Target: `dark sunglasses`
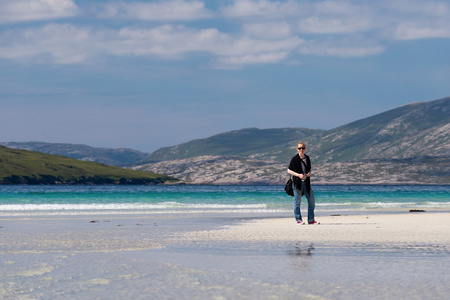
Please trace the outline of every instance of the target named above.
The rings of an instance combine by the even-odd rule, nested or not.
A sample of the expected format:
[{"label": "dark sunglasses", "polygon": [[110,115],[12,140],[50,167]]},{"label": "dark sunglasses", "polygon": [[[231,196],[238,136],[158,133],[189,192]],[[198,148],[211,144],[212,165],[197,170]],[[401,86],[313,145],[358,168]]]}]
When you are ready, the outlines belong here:
[{"label": "dark sunglasses", "polygon": [[305,147],[299,147],[298,150],[305,150],[307,148]]}]

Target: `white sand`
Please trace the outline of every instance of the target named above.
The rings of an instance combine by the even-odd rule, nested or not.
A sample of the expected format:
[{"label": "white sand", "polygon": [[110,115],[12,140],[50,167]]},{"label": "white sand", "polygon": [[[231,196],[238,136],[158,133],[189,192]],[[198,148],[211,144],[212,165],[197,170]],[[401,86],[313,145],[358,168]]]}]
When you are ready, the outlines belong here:
[{"label": "white sand", "polygon": [[[81,216],[0,217],[0,299],[238,299],[447,299],[450,292],[448,282],[450,234],[450,213],[428,213],[415,213],[324,217],[318,218],[320,225],[297,225],[293,217],[260,219],[215,230],[215,216],[202,217],[152,216],[109,215]],[[222,215],[220,223],[228,221]]]},{"label": "white sand", "polygon": [[334,242],[347,243],[421,243],[450,245],[450,213],[408,213],[406,214],[397,214],[336,216],[320,217],[318,225],[298,225],[293,218],[281,218],[257,220],[219,230],[193,232],[183,237],[197,240],[219,240],[256,242],[261,241],[271,242],[282,241]]}]

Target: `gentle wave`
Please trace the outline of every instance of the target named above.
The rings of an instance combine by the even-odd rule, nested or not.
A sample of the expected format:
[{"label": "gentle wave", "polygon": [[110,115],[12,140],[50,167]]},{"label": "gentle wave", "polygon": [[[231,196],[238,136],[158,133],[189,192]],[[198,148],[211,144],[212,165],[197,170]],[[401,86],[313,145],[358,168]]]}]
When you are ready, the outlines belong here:
[{"label": "gentle wave", "polygon": [[333,209],[331,208],[354,210],[354,209],[358,210],[362,208],[369,209],[385,209],[408,208],[424,208],[439,209],[437,208],[446,209],[450,209],[450,202],[425,202],[421,203],[413,202],[354,202],[332,203],[316,203],[316,208],[319,209]]},{"label": "gentle wave", "polygon": [[120,203],[100,204],[14,204],[0,205],[0,211],[44,211],[67,210],[76,210],[74,211],[83,210],[156,210],[179,209],[208,209],[212,210],[235,209],[267,209],[267,204],[236,204],[232,205],[224,204],[188,204],[173,202],[164,202],[162,203],[154,204],[136,203],[118,204]]},{"label": "gentle wave", "polygon": [[[118,211],[136,210],[145,211],[162,211],[177,210],[198,212],[199,210],[214,211],[235,210],[233,211],[248,210],[261,210],[268,211],[291,210],[292,204],[282,203],[276,204],[272,203],[266,204],[262,203],[258,204],[224,204],[212,203],[214,204],[197,203],[161,202],[152,204],[144,203],[109,203],[101,204],[97,203],[85,204],[8,204],[0,205],[0,212],[15,211],[101,211],[109,211],[113,210]],[[321,203],[316,203],[316,210],[323,210],[327,211],[334,210],[338,211],[347,210],[359,210],[409,208],[437,208],[450,209],[450,202],[428,202],[424,203],[408,202],[363,202]],[[306,210],[307,204],[302,202],[302,205]]]},{"label": "gentle wave", "polygon": [[[293,213],[293,198],[286,195],[281,187],[275,186],[120,186],[0,186],[0,211],[1,215],[12,214],[76,214],[137,213],[152,214],[175,213],[214,213],[235,212],[239,213],[252,212],[258,213],[281,212]],[[316,196],[316,213],[357,212],[374,212],[380,210],[399,210],[412,209],[435,210],[450,210],[450,186],[317,186],[315,190]],[[302,212],[307,209],[307,199],[302,199]]]}]

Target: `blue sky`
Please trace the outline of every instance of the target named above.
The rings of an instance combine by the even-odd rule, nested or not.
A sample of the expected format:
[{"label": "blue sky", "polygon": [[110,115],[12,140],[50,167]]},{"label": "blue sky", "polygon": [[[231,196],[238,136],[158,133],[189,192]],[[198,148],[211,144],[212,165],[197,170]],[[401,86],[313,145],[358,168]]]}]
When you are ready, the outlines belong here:
[{"label": "blue sky", "polygon": [[204,1],[171,0],[162,1],[14,0],[1,0],[0,8],[0,141],[35,141],[77,143],[98,147],[128,147],[147,152],[227,131],[250,127],[267,128],[298,127],[329,129],[413,102],[434,100],[450,96],[450,1],[410,0],[325,1],[297,0],[270,1],[266,0]]}]

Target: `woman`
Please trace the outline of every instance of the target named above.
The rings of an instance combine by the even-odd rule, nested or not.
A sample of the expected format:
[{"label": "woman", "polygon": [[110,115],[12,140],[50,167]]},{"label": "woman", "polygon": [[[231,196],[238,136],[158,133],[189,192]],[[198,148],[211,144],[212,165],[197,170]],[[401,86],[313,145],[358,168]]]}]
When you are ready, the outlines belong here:
[{"label": "woman", "polygon": [[300,208],[301,200],[301,196],[304,195],[306,196],[308,203],[308,224],[319,224],[315,220],[314,214],[315,204],[315,200],[313,191],[310,185],[311,167],[311,162],[309,156],[305,155],[306,147],[305,143],[301,142],[297,145],[298,154],[294,156],[291,160],[289,165],[288,172],[293,178],[294,202],[294,213],[296,220],[298,224],[303,224]]}]

